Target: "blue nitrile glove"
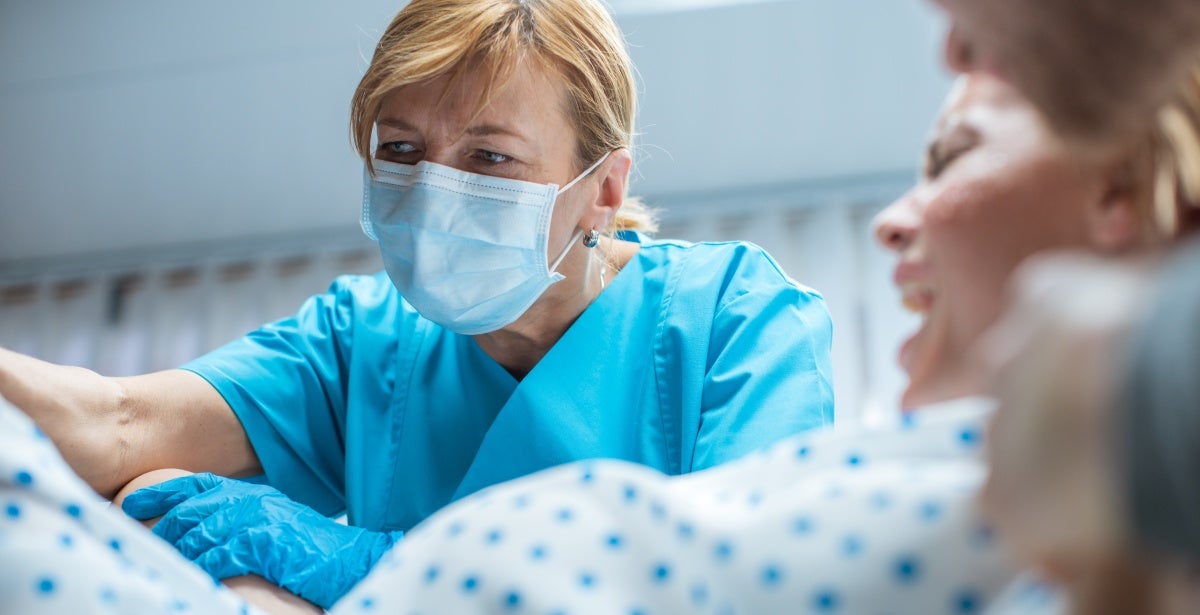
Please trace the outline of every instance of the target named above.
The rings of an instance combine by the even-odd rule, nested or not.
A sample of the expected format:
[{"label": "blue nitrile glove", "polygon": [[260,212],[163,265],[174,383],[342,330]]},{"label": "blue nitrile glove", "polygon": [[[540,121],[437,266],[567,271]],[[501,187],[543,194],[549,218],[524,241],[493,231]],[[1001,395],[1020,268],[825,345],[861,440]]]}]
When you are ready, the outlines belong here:
[{"label": "blue nitrile glove", "polygon": [[218,580],[250,573],[259,575],[327,610],[368,573],[375,564],[401,536],[401,532],[376,532],[340,524],[308,507],[289,499],[276,489],[204,473],[174,479],[133,492],[123,502],[122,509],[133,518],[147,519],[163,515],[153,531]]}]

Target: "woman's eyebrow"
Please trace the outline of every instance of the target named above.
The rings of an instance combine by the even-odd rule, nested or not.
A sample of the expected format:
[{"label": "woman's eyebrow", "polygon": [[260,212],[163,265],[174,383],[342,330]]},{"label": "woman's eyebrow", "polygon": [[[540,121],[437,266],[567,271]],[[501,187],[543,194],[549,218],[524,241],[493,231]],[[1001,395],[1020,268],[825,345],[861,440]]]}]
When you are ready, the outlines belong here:
[{"label": "woman's eyebrow", "polygon": [[528,142],[529,140],[526,136],[509,127],[493,124],[480,124],[469,128],[464,132],[468,135],[476,137],[487,136],[507,136]]},{"label": "woman's eyebrow", "polygon": [[406,121],[395,118],[382,118],[377,121],[377,126],[384,126],[404,131],[417,132],[416,127]]}]

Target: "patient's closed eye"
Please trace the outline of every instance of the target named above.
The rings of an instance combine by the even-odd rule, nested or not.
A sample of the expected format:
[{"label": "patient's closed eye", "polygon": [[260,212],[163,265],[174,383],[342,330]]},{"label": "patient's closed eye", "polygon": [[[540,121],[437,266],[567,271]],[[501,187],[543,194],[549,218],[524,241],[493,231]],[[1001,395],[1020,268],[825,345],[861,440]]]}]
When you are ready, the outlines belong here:
[{"label": "patient's closed eye", "polygon": [[925,176],[931,180],[936,179],[960,157],[975,147],[979,141],[979,136],[977,132],[965,127],[957,126],[947,134],[940,135],[937,139],[929,145],[926,155]]}]

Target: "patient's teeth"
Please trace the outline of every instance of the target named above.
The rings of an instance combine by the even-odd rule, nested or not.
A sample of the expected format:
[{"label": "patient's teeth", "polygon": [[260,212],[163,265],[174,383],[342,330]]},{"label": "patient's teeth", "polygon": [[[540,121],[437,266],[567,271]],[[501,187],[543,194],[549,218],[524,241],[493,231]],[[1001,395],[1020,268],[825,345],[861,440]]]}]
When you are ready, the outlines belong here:
[{"label": "patient's teeth", "polygon": [[918,314],[924,314],[928,312],[933,302],[934,294],[932,289],[928,285],[916,282],[903,284],[900,288],[902,295],[902,304],[905,309]]}]

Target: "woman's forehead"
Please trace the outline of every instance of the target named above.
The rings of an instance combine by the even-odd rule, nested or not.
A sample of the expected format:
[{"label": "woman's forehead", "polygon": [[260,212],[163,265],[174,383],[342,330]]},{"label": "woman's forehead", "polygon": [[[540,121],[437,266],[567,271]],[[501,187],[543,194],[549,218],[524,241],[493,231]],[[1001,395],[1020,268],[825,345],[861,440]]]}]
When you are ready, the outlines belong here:
[{"label": "woman's forehead", "polygon": [[521,61],[508,72],[497,77],[482,67],[471,67],[398,88],[384,97],[379,120],[417,114],[434,113],[466,128],[470,125],[481,124],[530,128],[566,122],[563,103],[564,87],[558,75],[531,61]]}]

